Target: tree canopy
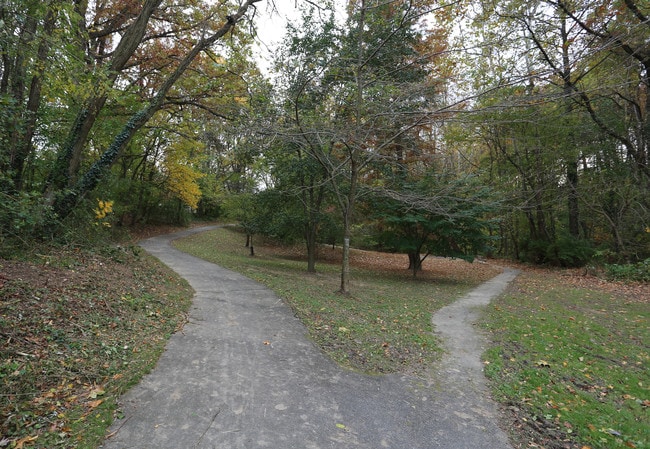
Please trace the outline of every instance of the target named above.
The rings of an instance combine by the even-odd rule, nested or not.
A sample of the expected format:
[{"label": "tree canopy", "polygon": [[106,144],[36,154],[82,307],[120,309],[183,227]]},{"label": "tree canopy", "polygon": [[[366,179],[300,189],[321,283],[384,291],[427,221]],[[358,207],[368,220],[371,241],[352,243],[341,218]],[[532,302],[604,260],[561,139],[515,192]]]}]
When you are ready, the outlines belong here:
[{"label": "tree canopy", "polygon": [[[480,253],[562,265],[582,265],[596,257],[604,261],[638,261],[650,257],[650,126],[648,116],[650,8],[646,2],[631,0],[460,1],[446,4],[425,0],[298,2],[301,16],[289,24],[270,71],[260,71],[254,49],[256,17],[274,13],[274,3],[153,0],[136,1],[8,0],[0,4],[0,188],[0,240],[15,243],[28,236],[56,235],[62,228],[94,222],[98,200],[112,204],[112,224],[164,221],[184,222],[193,215],[238,217],[255,231],[279,238],[305,241],[309,271],[315,271],[320,243],[341,243],[345,257],[351,244],[408,253],[414,270],[428,254],[471,259]],[[340,292],[349,292],[349,265],[343,257]]]}]

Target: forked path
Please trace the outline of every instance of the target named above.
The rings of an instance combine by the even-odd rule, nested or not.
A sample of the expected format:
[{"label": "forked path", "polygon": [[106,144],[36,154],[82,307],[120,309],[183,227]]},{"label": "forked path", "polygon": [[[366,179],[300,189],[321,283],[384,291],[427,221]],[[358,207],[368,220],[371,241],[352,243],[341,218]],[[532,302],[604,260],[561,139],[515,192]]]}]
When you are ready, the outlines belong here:
[{"label": "forked path", "polygon": [[[406,375],[366,376],[341,369],[331,361],[308,339],[305,327],[273,292],[248,278],[170,247],[171,240],[212,228],[200,228],[145,240],[142,246],[189,281],[196,293],[188,322],[182,331],[173,335],[155,369],[119,400],[123,417],[115,421],[103,446],[108,449],[145,448],[157,449],[196,448],[243,449],[263,448],[282,449],[350,448],[443,449],[511,449],[506,436],[496,423],[494,405],[486,399],[479,359],[481,339],[469,339],[456,348],[457,336],[477,335],[471,325],[456,319],[456,308],[444,308],[436,315],[435,322],[450,348],[449,354],[436,369],[441,374],[433,384]],[[484,303],[502,290],[514,274],[506,272],[470,293],[466,298],[479,298]],[[479,305],[471,301],[457,310],[462,315]],[[466,304],[465,298],[455,304]]]}]

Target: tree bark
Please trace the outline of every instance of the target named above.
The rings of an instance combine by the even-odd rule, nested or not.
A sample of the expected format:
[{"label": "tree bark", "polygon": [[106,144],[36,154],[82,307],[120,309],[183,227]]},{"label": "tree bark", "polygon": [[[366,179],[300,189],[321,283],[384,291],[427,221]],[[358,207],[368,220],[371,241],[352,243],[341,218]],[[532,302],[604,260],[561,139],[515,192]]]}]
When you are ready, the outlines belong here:
[{"label": "tree bark", "polygon": [[420,256],[419,250],[418,252],[412,252],[408,253],[409,263],[409,270],[411,270],[413,274],[414,279],[415,278],[417,274],[417,272],[422,271],[422,263],[423,259]]},{"label": "tree bark", "polygon": [[7,123],[3,128],[9,129],[7,145],[8,160],[0,160],[0,169],[13,172],[12,181],[1,187],[13,190],[17,189],[16,182],[20,183],[25,153],[28,147],[25,141],[25,121],[29,119],[27,111],[22,109],[25,100],[29,59],[29,48],[32,44],[37,33],[38,21],[36,13],[33,9],[35,5],[35,1],[27,9],[23,25],[18,35],[18,47],[23,49],[13,56],[7,55],[3,50],[2,80],[0,84],[0,92],[10,97],[14,104],[7,107],[6,118]]},{"label": "tree bark", "polygon": [[[570,235],[576,239],[580,237],[580,217],[578,197],[578,184],[579,180],[578,167],[578,159],[577,155],[573,156],[573,148],[569,148],[568,154],[566,158],[566,172],[569,189],[567,201],[568,213],[569,231]],[[565,110],[568,117],[573,114],[573,110],[571,97],[573,89],[573,85],[571,63],[569,51],[570,44],[567,27],[567,18],[560,8],[558,8],[560,17],[560,32],[562,43],[562,69],[563,89],[566,103]],[[573,133],[570,133],[568,145],[574,147]]]},{"label": "tree bark", "polygon": [[307,271],[310,273],[316,273],[317,247],[317,226],[315,222],[311,222],[306,225],[307,229],[306,235],[307,255]]},{"label": "tree bark", "polygon": [[[76,182],[81,163],[83,151],[85,147],[91,130],[108,97],[107,87],[103,84],[94,95],[79,111],[66,141],[66,145],[58,154],[54,169],[49,178],[50,187],[56,190],[72,186]],[[107,67],[107,82],[111,87],[121,71],[141,43],[145,35],[150,18],[162,2],[162,0],[145,0],[141,11],[137,18],[126,30],[121,38]]]},{"label": "tree bark", "polygon": [[341,280],[340,287],[338,292],[345,295],[349,294],[350,288],[350,264],[349,260],[350,256],[350,241],[349,230],[346,230],[345,236],[343,240],[342,266],[341,273]]},{"label": "tree bark", "polygon": [[[247,0],[234,15],[228,16],[227,21],[212,35],[206,38],[201,38],[179,64],[175,70],[165,81],[156,94],[142,110],[132,116],[104,153],[76,183],[62,195],[55,199],[53,208],[60,219],[68,216],[81,199],[85,193],[94,189],[118,157],[120,152],[149,119],[163,106],[165,96],[186,70],[199,53],[205,50],[229,32],[244,15],[250,6],[262,0]],[[158,4],[163,0],[151,0],[146,3],[151,6]]]}]

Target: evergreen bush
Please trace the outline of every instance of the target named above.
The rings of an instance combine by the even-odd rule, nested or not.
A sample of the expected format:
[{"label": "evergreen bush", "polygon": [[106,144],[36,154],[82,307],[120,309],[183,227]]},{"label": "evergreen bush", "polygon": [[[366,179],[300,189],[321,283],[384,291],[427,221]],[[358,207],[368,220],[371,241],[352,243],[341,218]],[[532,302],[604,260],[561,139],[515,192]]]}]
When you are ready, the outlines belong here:
[{"label": "evergreen bush", "polygon": [[23,248],[30,245],[31,240],[40,238],[44,235],[43,231],[52,220],[53,216],[52,210],[44,203],[40,194],[29,192],[20,192],[12,195],[4,192],[0,192],[0,256],[6,257]]},{"label": "evergreen bush", "polygon": [[621,264],[606,264],[605,267],[606,274],[609,279],[616,280],[636,281],[645,282],[650,282],[650,258],[649,258],[637,263]]}]

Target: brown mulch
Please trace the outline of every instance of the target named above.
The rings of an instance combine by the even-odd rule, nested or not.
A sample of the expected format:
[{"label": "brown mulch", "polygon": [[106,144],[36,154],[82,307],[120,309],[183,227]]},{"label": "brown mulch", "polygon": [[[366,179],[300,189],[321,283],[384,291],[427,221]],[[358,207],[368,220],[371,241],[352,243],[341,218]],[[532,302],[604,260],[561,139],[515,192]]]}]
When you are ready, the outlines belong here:
[{"label": "brown mulch", "polygon": [[[478,260],[472,262],[456,259],[432,256],[428,256],[423,262],[421,271],[416,274],[417,279],[444,279],[460,281],[485,281],[498,274],[501,270],[501,264],[492,261]],[[370,251],[355,249],[350,249],[350,263],[351,267],[371,270],[379,272],[396,274],[411,273],[408,268],[409,263],[408,256],[404,254]],[[342,259],[342,248],[329,245],[322,245],[318,251],[318,263],[340,264]],[[299,260],[305,260],[305,251],[304,246],[295,245],[287,247],[277,246],[268,247],[275,256]]]},{"label": "brown mulch", "polygon": [[537,266],[509,261],[502,263],[525,272],[535,273],[546,276],[556,276],[559,281],[570,287],[588,289],[603,292],[623,298],[626,302],[635,303],[650,303],[650,283],[646,282],[625,281],[621,281],[606,279],[604,273],[597,270],[582,268],[565,268],[542,266]]},{"label": "brown mulch", "polygon": [[566,270],[564,277],[567,283],[578,288],[592,289],[609,293],[615,295],[624,297],[627,302],[650,303],[650,283],[614,281],[604,279],[595,275],[585,273],[584,270]]}]

